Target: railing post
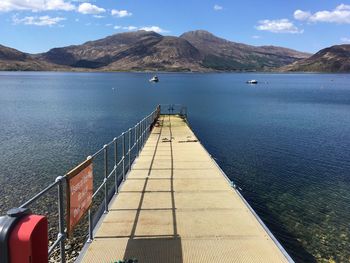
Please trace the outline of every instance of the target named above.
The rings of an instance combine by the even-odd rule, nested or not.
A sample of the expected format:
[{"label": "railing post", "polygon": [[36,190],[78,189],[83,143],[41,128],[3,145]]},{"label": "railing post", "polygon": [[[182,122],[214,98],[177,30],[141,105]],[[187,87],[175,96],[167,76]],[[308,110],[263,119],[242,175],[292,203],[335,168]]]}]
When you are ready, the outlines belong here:
[{"label": "railing post", "polygon": [[148,133],[150,134],[152,122],[153,117],[152,119],[152,114],[150,117],[149,115],[148,122]]},{"label": "railing post", "polygon": [[103,146],[104,150],[104,202],[105,208],[104,213],[108,213],[108,197],[107,199],[108,193],[107,179],[108,175],[108,150],[107,145],[105,145]]},{"label": "railing post", "polygon": [[63,178],[65,177],[60,176],[56,178],[56,182],[58,182],[58,205],[59,225],[59,238],[61,238],[60,243],[60,249],[61,263],[65,263],[66,262],[65,253],[65,239],[66,239],[64,231],[64,208],[63,189]]},{"label": "railing post", "polygon": [[129,148],[128,153],[128,171],[132,170],[131,169],[131,128],[129,128],[128,135],[128,144]]},{"label": "railing post", "polygon": [[139,124],[139,152],[141,152],[142,144],[141,146],[142,140],[142,119]]},{"label": "railing post", "polygon": [[146,118],[144,119],[143,130],[143,148],[145,144],[146,127]]},{"label": "railing post", "polygon": [[137,124],[134,126],[134,142],[133,146],[134,148],[135,146],[136,150],[134,150],[135,154],[135,159],[137,155]]},{"label": "railing post", "polygon": [[145,119],[143,119],[143,120],[142,124],[143,122],[142,127],[142,149],[144,146],[144,142],[145,136],[144,138],[145,134]]},{"label": "railing post", "polygon": [[145,118],[144,131],[144,145],[145,145],[147,134],[147,117]]},{"label": "railing post", "polygon": [[90,208],[88,211],[89,230],[89,236],[87,242],[90,243],[93,241],[93,226],[92,213]]},{"label": "railing post", "polygon": [[117,142],[117,138],[115,137],[113,141],[114,141],[114,162],[115,178],[115,194],[119,193],[118,192],[118,182],[117,169],[118,157]]},{"label": "railing post", "polygon": [[142,137],[143,133],[142,130],[143,124],[143,120],[141,120],[140,125],[140,153],[142,149]]},{"label": "railing post", "polygon": [[149,117],[147,117],[146,120],[146,131],[145,142],[147,140],[149,133]]},{"label": "railing post", "polygon": [[147,139],[148,139],[150,132],[150,121],[151,117],[150,115],[147,119]]},{"label": "railing post", "polygon": [[123,181],[125,181],[125,132],[123,132],[122,135],[122,149],[123,155],[122,159],[123,157],[122,161],[123,160],[122,162],[123,176]]},{"label": "railing post", "polygon": [[137,123],[135,129],[136,146],[136,154],[138,157],[139,153],[139,123]]}]

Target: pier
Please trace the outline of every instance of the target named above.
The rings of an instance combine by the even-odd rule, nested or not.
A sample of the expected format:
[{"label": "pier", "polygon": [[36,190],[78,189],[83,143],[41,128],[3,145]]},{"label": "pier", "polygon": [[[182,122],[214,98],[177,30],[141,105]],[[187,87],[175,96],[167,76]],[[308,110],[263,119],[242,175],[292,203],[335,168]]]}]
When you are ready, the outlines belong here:
[{"label": "pier", "polygon": [[[242,196],[236,186],[225,174],[204,147],[189,126],[186,106],[174,105],[158,105],[149,115],[98,150],[64,175],[56,177],[55,181],[18,207],[8,211],[7,215],[0,217],[0,238],[1,262],[10,262],[9,259],[19,256],[23,259],[15,262],[44,262],[48,261],[92,263],[136,263],[257,262],[294,262],[285,250]],[[58,212],[50,216],[37,214],[32,214],[31,208],[38,204],[39,199],[54,200],[54,196],[50,195],[55,188],[57,192],[56,206]],[[34,257],[30,249],[23,253],[15,253],[22,246],[31,248],[37,252]],[[53,227],[54,232],[48,233],[48,219]],[[79,253],[71,247],[78,244],[78,251],[83,247]]]},{"label": "pier", "polygon": [[143,147],[139,152],[115,195],[109,203],[106,211],[97,223],[92,234],[93,238],[84,247],[77,261],[85,263],[106,262],[117,262],[121,260],[136,260],[140,263],[149,262],[155,263],[208,262],[294,262],[248,204],[203,146],[190,128],[184,116],[177,114],[160,114]]}]

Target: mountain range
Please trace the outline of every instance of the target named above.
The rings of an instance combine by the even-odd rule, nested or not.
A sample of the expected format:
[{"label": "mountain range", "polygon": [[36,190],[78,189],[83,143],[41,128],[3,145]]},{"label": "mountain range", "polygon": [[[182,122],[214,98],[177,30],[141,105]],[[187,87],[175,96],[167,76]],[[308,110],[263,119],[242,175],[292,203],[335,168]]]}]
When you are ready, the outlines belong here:
[{"label": "mountain range", "polygon": [[[319,65],[329,62],[325,58],[336,60],[331,67],[338,66],[339,70],[349,71],[349,57],[350,51],[349,47],[343,49],[339,46],[331,51],[325,52],[321,51],[314,55],[286,48],[273,46],[253,46],[234,42],[223,39],[203,30],[197,30],[184,33],[180,37],[170,36],[164,36],[151,31],[141,31],[121,33],[97,40],[87,42],[81,45],[75,45],[51,49],[47,52],[39,54],[27,54],[11,48],[0,45],[0,70],[31,70],[38,71],[47,70],[70,71],[197,71],[201,72],[220,71],[273,71],[277,70],[290,71],[309,71],[321,69],[325,71],[333,71]],[[344,59],[339,61],[337,56]]]},{"label": "mountain range", "polygon": [[350,44],[344,45],[337,45],[323,49],[318,52],[312,56],[303,60],[297,61],[289,65],[285,66],[281,68],[282,71],[309,72],[339,72],[341,73],[350,72]]}]

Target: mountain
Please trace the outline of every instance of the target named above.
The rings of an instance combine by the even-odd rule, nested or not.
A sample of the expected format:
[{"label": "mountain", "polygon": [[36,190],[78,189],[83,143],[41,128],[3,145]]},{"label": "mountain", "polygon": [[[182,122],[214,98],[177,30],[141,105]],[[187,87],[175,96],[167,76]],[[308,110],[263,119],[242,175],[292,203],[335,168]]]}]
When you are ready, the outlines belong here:
[{"label": "mountain", "polygon": [[[83,70],[114,71],[143,71],[147,70],[172,71],[217,71],[272,70],[310,56],[308,54],[280,47],[268,46],[257,47],[233,42],[217,37],[210,33],[202,30],[187,32],[179,37],[169,36],[162,36],[156,32],[140,31],[116,34],[102,39],[87,42],[81,45],[75,45],[64,47],[54,48],[45,53],[32,55],[13,50],[13,55],[6,54],[6,60],[0,56],[0,69],[27,70],[74,70],[79,71]],[[3,60],[8,62],[3,65]]]},{"label": "mountain", "polygon": [[27,70],[40,70],[41,68],[40,63],[38,63],[34,60],[27,54],[11,48],[1,45],[0,46],[0,66],[1,70],[20,70],[18,69]]},{"label": "mountain", "polygon": [[59,66],[43,61],[38,60],[32,55],[18,51],[18,50],[1,45],[0,46],[0,70],[11,71],[19,71],[17,70],[26,71],[33,71],[56,70],[63,70],[68,68]]},{"label": "mountain", "polygon": [[317,72],[350,72],[350,45],[336,45],[321,50],[314,55],[310,57],[303,60],[298,61],[290,65],[281,68],[282,71],[294,71]]},{"label": "mountain", "polygon": [[229,41],[218,37],[204,30],[197,30],[188,32],[181,35],[180,38],[186,39],[204,55],[202,65],[209,68],[220,70],[267,70],[289,64],[294,62],[297,60],[309,57],[310,54],[300,52],[290,49],[272,46],[264,46],[258,47]]},{"label": "mountain", "polygon": [[116,34],[100,40],[91,41],[81,45],[52,49],[46,53],[39,55],[39,59],[52,63],[74,67],[90,68],[109,71],[132,70],[159,70],[180,71],[201,70],[199,63],[201,59],[201,53],[187,41],[177,37],[163,36],[154,32],[141,31]]}]

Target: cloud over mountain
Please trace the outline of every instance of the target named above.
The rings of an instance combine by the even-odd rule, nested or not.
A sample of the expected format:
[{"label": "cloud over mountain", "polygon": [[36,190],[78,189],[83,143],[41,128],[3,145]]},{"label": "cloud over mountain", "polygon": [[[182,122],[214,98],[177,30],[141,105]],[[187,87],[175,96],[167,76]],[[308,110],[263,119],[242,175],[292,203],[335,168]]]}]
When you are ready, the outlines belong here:
[{"label": "cloud over mountain", "polygon": [[75,6],[69,1],[61,0],[32,0],[28,1],[16,0],[1,0],[0,3],[0,12],[21,11],[31,11],[35,12],[46,11],[58,10],[65,11],[70,11],[75,10]]},{"label": "cloud over mountain", "polygon": [[132,13],[126,10],[120,10],[112,9],[111,11],[111,15],[114,16],[121,17],[119,18],[125,17],[132,16]]},{"label": "cloud over mountain", "polygon": [[97,15],[105,12],[107,11],[103,8],[97,6],[90,3],[84,3],[80,4],[77,10],[79,13],[86,14],[90,14]]},{"label": "cloud over mountain", "polygon": [[330,11],[326,10],[318,11],[314,13],[308,12],[310,11],[296,10],[294,13],[294,18],[298,20],[312,22],[312,23],[325,22],[329,23],[346,24],[350,24],[350,5],[340,4],[335,9]]},{"label": "cloud over mountain", "polygon": [[16,24],[32,25],[39,26],[51,26],[56,25],[61,21],[67,20],[65,18],[61,17],[51,17],[47,15],[43,16],[27,16],[23,18],[18,18],[18,16],[13,16],[12,19],[13,23]]},{"label": "cloud over mountain", "polygon": [[258,30],[263,31],[268,31],[274,33],[293,33],[291,34],[303,33],[303,30],[298,29],[298,27],[294,25],[295,24],[291,21],[287,19],[283,19],[271,20],[267,19],[265,20],[260,20],[258,23],[260,24],[256,26],[257,31]]}]

